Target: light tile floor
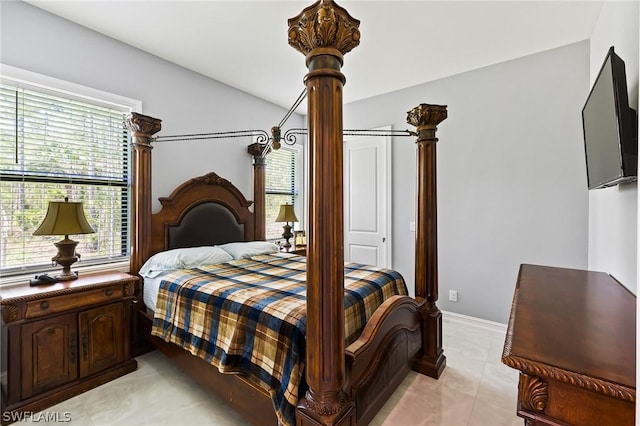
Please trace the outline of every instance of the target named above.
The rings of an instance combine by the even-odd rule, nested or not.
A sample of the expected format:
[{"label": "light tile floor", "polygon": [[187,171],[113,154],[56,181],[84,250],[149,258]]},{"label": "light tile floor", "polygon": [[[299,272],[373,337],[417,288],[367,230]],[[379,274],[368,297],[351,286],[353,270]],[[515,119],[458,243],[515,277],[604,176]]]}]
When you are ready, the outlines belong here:
[{"label": "light tile floor", "polygon": [[[378,426],[457,426],[461,425],[478,426],[523,425],[523,420],[515,416],[518,372],[500,363],[505,333],[491,329],[445,319],[443,323],[443,344],[448,366],[438,381],[412,372],[399,387],[371,424]],[[229,425],[247,425],[245,421],[170,363],[161,353],[155,351],[137,358],[139,367],[136,371],[48,409],[48,413],[69,413],[71,420],[69,424],[81,426],[122,425],[222,426]]]}]

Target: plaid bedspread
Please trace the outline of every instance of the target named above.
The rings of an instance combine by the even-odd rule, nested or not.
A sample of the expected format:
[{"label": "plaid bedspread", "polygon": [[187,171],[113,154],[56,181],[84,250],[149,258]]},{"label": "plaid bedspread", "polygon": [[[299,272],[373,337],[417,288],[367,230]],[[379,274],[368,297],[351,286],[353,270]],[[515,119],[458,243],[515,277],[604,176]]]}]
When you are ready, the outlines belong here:
[{"label": "plaid bedspread", "polygon": [[[265,255],[192,269],[175,271],[164,279],[160,287],[152,330],[152,334],[177,345],[217,367],[221,373],[241,374],[254,385],[268,392],[272,398],[277,417],[285,425],[295,425],[295,408],[303,375],[305,355],[306,305],[306,257],[279,254]],[[357,264],[345,264],[345,333],[347,345],[356,340],[367,321],[382,302],[392,295],[407,294],[405,282],[399,273],[391,270]]]}]

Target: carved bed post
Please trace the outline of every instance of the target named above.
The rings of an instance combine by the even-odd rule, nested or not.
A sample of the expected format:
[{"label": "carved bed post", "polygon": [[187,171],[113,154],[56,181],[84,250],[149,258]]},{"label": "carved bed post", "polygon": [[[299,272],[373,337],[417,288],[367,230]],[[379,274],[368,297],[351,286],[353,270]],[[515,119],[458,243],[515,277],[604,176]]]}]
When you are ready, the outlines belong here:
[{"label": "carved bed post", "polygon": [[256,240],[266,240],[266,198],[265,175],[266,159],[263,155],[265,144],[255,143],[248,146],[248,153],[253,156],[253,184],[254,218],[255,222],[254,229]]},{"label": "carved bed post", "polygon": [[132,155],[132,168],[133,172],[131,198],[132,207],[131,211],[132,216],[130,233],[131,239],[130,270],[131,274],[137,274],[145,260],[149,257],[151,234],[151,204],[152,200],[151,193],[151,143],[154,134],[161,130],[161,120],[133,112],[127,119],[125,124],[129,130],[133,132],[132,139],[133,150]]},{"label": "carved bed post", "polygon": [[307,275],[306,376],[309,387],[305,397],[301,399],[297,409],[298,425],[326,425],[351,424],[355,422],[353,404],[344,391],[345,380],[344,305],[343,190],[342,89],[346,78],[341,72],[343,55],[359,44],[359,22],[332,1],[322,0],[306,8],[296,17],[289,19],[288,43],[304,54],[309,71],[305,78],[308,96],[308,133],[310,177],[309,218],[309,239],[307,255]]},{"label": "carved bed post", "polygon": [[417,151],[417,194],[415,264],[415,298],[427,299],[422,311],[422,333],[423,347],[421,353],[414,362],[413,370],[438,379],[447,364],[442,347],[442,315],[436,304],[438,297],[437,220],[437,186],[436,163],[436,126],[447,117],[447,106],[422,104],[408,112],[407,123],[417,127],[418,136],[416,141]]}]

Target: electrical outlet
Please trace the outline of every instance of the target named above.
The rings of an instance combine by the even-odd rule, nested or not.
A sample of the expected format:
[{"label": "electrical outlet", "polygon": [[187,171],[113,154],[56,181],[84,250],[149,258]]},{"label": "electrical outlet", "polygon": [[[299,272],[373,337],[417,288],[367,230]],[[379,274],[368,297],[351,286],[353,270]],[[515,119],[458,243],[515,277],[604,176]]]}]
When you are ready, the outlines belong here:
[{"label": "electrical outlet", "polygon": [[449,290],[449,301],[456,302],[458,301],[458,292],[455,290]]}]

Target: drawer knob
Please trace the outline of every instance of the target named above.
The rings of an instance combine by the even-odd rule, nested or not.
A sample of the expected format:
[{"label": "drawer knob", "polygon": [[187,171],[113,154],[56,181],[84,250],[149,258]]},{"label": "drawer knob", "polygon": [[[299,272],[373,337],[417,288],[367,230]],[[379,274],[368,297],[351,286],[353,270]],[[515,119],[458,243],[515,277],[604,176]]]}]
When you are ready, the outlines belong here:
[{"label": "drawer knob", "polygon": [[111,296],[113,293],[113,289],[107,289],[106,291],[106,295],[109,296]]},{"label": "drawer knob", "polygon": [[43,310],[45,310],[49,308],[49,302],[45,301],[43,301],[42,303],[41,301],[40,308]]}]

